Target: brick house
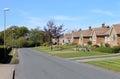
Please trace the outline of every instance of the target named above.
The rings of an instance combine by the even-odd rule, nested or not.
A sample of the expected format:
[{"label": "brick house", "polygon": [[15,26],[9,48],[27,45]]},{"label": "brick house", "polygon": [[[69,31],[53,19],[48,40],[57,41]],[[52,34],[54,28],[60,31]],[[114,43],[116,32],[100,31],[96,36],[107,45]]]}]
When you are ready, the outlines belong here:
[{"label": "brick house", "polygon": [[64,35],[64,43],[72,43],[72,34],[70,33],[68,33]]},{"label": "brick house", "polygon": [[91,25],[88,30],[81,30],[80,33],[79,45],[84,46],[88,45],[88,42],[91,41],[92,37],[92,33],[93,31],[91,27]]},{"label": "brick house", "polygon": [[73,31],[72,34],[72,43],[77,44],[79,44],[80,33],[82,32],[78,31]]},{"label": "brick house", "polygon": [[64,34],[60,36],[59,41],[60,44],[63,45],[67,43],[70,43],[68,44],[72,43],[72,34],[70,33],[66,33],[68,34]]},{"label": "brick house", "polygon": [[114,24],[111,29],[110,36],[110,43],[111,47],[116,46],[120,46],[120,24]]},{"label": "brick house", "polygon": [[98,46],[102,45],[106,45],[104,44],[108,43],[110,44],[110,29],[112,29],[108,26],[105,26],[105,24],[102,24],[102,26],[98,28],[93,28],[92,41],[92,45],[100,45]]},{"label": "brick house", "polygon": [[61,36],[60,34],[59,43],[60,45],[64,45],[64,34],[62,34]]},{"label": "brick house", "polygon": [[91,41],[92,43],[92,45],[97,45],[102,46],[100,45],[110,44],[111,47],[116,46],[120,46],[120,24],[116,24],[112,25],[112,27],[107,26],[103,23],[100,27],[96,28],[91,28],[91,27],[90,25],[89,29],[85,30],[81,30],[81,29],[78,31],[74,31],[71,33],[65,34],[60,38],[61,40],[62,45],[66,43],[74,43],[78,45],[84,46],[88,45],[88,42]]},{"label": "brick house", "polygon": [[92,28],[90,26],[88,30],[81,30],[81,29],[78,31],[76,31],[72,32],[72,36],[73,40],[72,43],[75,43],[79,45],[83,46],[87,45],[90,40],[91,40],[92,34]]}]

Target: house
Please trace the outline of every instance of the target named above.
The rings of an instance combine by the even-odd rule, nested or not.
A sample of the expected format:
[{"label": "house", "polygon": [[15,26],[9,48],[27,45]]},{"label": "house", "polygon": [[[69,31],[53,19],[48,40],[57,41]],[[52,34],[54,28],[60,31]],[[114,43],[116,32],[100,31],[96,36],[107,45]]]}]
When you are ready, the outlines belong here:
[{"label": "house", "polygon": [[81,29],[78,31],[72,32],[73,43],[83,46],[87,45],[90,40],[91,42],[92,32],[92,28],[90,26],[88,30],[81,30]]},{"label": "house", "polygon": [[62,34],[61,36],[60,34],[59,43],[60,45],[64,45],[64,34]]},{"label": "house", "polygon": [[120,46],[120,24],[113,24],[111,29],[110,36],[110,43],[111,47],[116,46]]},{"label": "house", "polygon": [[68,44],[72,43],[72,34],[70,33],[65,33],[67,34],[62,34],[59,39],[59,44],[63,45],[67,43],[70,43]]},{"label": "house", "polygon": [[79,44],[80,33],[82,32],[78,31],[73,31],[72,34],[72,43],[77,44]]},{"label": "house", "polygon": [[111,47],[116,46],[120,46],[120,24],[116,24],[112,25],[112,27],[107,26],[103,23],[100,27],[96,28],[91,28],[91,26],[89,26],[89,29],[85,30],[81,30],[81,29],[77,31],[74,31],[71,33],[64,34],[64,35],[60,37],[60,41],[62,45],[66,43],[73,43],[79,45],[84,46],[88,45],[89,41],[90,43],[91,41],[92,45],[100,45],[98,46],[109,44]]},{"label": "house", "polygon": [[72,43],[72,34],[71,33],[68,33],[64,34],[64,43],[70,43],[68,44]]},{"label": "house", "polygon": [[108,26],[105,26],[105,24],[102,24],[102,26],[98,28],[93,28],[92,41],[92,45],[100,45],[98,46],[105,45],[107,43],[111,44],[110,43],[110,29],[112,29]]},{"label": "house", "polygon": [[88,42],[91,41],[92,37],[92,33],[93,31],[91,27],[91,25],[88,30],[81,30],[79,34],[80,34],[79,45],[84,46],[88,45]]}]

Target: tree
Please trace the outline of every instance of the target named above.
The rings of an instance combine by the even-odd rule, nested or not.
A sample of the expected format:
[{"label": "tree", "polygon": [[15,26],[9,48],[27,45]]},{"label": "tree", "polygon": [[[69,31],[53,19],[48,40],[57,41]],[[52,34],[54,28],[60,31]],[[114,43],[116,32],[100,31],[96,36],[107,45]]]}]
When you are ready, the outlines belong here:
[{"label": "tree", "polygon": [[52,46],[53,42],[52,44],[52,39],[57,39],[57,43],[59,44],[59,38],[62,32],[63,32],[62,28],[63,30],[63,25],[56,26],[52,20],[50,22],[49,20],[47,24],[45,28],[44,26],[44,30],[46,34],[47,35],[51,46],[51,50],[52,50]]},{"label": "tree", "polygon": [[39,45],[43,42],[43,38],[44,32],[43,31],[38,28],[40,27],[38,27],[34,29],[31,29],[29,36],[30,36],[30,40],[32,40],[34,42],[35,46]]}]

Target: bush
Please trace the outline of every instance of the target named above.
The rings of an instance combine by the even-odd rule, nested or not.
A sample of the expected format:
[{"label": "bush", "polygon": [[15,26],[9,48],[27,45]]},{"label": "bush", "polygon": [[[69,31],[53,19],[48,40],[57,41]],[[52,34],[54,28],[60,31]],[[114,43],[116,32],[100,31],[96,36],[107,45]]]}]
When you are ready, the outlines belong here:
[{"label": "bush", "polygon": [[3,49],[5,48],[0,48],[0,62],[5,59],[5,56],[6,58],[11,51],[13,49],[10,47],[11,48],[7,48]]},{"label": "bush", "polygon": [[120,47],[114,47],[113,49],[113,53],[120,53]]},{"label": "bush", "polygon": [[93,48],[97,48],[101,46],[98,45],[93,45]]},{"label": "bush", "polygon": [[92,41],[88,41],[87,43],[88,45],[92,45]]},{"label": "bush", "polygon": [[101,52],[106,53],[113,53],[113,48],[107,47],[102,47],[104,46],[98,48],[95,50]]},{"label": "bush", "polygon": [[106,43],[105,42],[105,47],[110,47],[110,44]]},{"label": "bush", "polygon": [[49,42],[45,42],[44,44],[43,42],[43,46],[49,46]]}]

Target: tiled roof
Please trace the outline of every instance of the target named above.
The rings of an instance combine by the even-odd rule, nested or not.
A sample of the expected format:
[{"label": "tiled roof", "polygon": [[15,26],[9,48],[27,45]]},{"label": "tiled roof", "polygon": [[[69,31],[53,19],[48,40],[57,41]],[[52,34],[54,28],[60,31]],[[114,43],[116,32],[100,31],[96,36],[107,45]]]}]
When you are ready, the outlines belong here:
[{"label": "tiled roof", "polygon": [[94,28],[94,30],[97,36],[102,35],[106,35],[110,34],[110,27],[102,27],[98,28]]},{"label": "tiled roof", "polygon": [[59,36],[61,37],[59,38],[64,38],[64,34],[63,34]]},{"label": "tiled roof", "polygon": [[70,33],[68,33],[63,36],[66,38],[71,38],[72,36],[72,34]]},{"label": "tiled roof", "polygon": [[93,33],[92,29],[90,30],[81,30],[80,33],[84,36],[82,37],[87,37],[92,36],[92,31]]},{"label": "tiled roof", "polygon": [[118,34],[120,34],[120,24],[114,24],[113,27],[117,33]]},{"label": "tiled roof", "polygon": [[73,37],[80,37],[81,33],[83,36],[83,37],[87,37],[92,36],[92,32],[94,31],[90,30],[79,30],[81,31],[77,31],[73,32]]},{"label": "tiled roof", "polygon": [[74,37],[80,37],[80,31],[76,31],[72,32],[73,36]]}]

